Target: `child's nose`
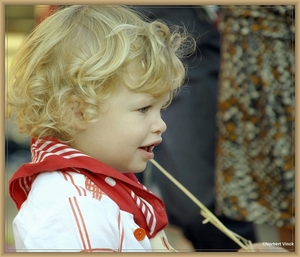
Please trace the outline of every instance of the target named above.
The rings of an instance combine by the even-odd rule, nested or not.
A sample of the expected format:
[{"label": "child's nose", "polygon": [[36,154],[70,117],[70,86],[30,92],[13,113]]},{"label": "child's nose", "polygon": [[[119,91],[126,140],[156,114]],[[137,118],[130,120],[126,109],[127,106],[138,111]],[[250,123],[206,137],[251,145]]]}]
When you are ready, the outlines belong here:
[{"label": "child's nose", "polygon": [[156,133],[161,134],[166,131],[167,127],[166,123],[165,123],[161,117],[158,117],[155,123],[153,124],[152,129],[153,133]]}]

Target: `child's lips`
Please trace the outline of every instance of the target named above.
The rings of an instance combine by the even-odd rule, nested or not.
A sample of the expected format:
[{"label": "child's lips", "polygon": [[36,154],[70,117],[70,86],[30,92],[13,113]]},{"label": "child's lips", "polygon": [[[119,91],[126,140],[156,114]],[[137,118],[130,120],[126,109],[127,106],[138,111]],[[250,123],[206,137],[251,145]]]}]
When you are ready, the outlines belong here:
[{"label": "child's lips", "polygon": [[139,148],[144,150],[148,152],[152,152],[155,146],[159,145],[162,141],[163,140],[158,140],[160,141],[157,141],[151,144],[144,146],[139,147]]}]

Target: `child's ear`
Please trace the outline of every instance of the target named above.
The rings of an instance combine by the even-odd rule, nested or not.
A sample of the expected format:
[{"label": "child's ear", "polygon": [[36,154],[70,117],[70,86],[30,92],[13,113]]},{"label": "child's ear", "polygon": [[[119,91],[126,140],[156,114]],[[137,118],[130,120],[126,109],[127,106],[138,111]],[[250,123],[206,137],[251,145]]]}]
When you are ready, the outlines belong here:
[{"label": "child's ear", "polygon": [[85,130],[86,128],[86,123],[84,119],[82,110],[84,102],[83,104],[83,101],[78,96],[74,95],[73,94],[70,98],[69,104],[70,110],[71,111],[74,118],[76,128],[80,130]]}]

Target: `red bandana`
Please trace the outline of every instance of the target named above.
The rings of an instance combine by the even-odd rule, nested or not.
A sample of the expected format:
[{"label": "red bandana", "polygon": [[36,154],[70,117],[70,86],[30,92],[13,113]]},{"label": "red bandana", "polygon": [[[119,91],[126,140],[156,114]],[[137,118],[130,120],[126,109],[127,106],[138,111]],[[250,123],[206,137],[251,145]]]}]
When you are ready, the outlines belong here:
[{"label": "red bandana", "polygon": [[31,150],[32,154],[32,162],[24,164],[18,169],[9,182],[9,192],[19,210],[24,201],[26,200],[32,184],[36,176],[40,173],[46,171],[68,171],[73,170],[83,174],[91,180],[119,206],[121,210],[134,214],[134,221],[141,227],[145,229],[149,238],[153,238],[160,230],[164,229],[167,224],[167,217],[164,205],[161,199],[149,191],[146,187],[139,183],[136,177],[133,173],[121,173],[103,163],[72,148],[53,138],[49,140],[32,140]]}]

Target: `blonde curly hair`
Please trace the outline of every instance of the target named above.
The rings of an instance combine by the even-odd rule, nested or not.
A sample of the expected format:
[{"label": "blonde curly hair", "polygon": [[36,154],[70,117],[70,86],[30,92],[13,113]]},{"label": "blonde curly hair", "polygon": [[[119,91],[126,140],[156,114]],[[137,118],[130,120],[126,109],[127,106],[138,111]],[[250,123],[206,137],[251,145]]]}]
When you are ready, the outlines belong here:
[{"label": "blonde curly hair", "polygon": [[[72,96],[79,97],[84,120],[88,122],[96,121],[99,114],[99,105],[114,94],[120,83],[125,84],[131,91],[148,93],[156,97],[169,93],[171,94],[183,84],[186,72],[184,58],[194,50],[193,39],[188,35],[183,27],[170,27],[161,21],[148,21],[140,14],[126,6],[90,5],[74,5],[58,11],[47,18],[33,30],[18,50],[11,63],[8,73],[8,81],[6,102],[8,118],[14,115],[20,131],[36,138],[47,137],[55,137],[64,142],[70,142],[79,129],[76,125],[76,114],[70,110]],[[138,62],[143,71],[139,83],[132,85],[123,80],[128,66],[131,62]]]}]

